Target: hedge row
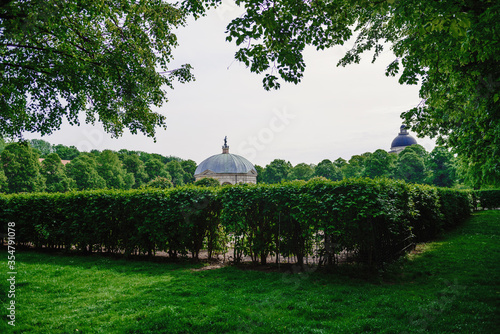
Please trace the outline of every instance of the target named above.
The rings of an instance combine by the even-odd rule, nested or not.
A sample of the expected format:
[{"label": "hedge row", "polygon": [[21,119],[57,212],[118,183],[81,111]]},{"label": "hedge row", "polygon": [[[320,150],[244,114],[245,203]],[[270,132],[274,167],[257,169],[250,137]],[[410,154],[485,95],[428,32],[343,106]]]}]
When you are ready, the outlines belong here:
[{"label": "hedge row", "polygon": [[27,194],[0,196],[0,218],[2,222],[16,222],[16,238],[18,242],[52,246],[74,247],[87,251],[103,251],[129,254],[136,252],[151,254],[163,250],[173,257],[190,253],[197,258],[201,249],[207,249],[209,253],[225,251],[229,236],[234,243],[234,257],[237,262],[244,256],[251,256],[254,261],[265,263],[268,255],[295,256],[300,265],[308,255],[318,256],[320,263],[334,263],[340,252],[350,251],[357,255],[359,261],[372,265],[380,264],[401,255],[417,241],[432,238],[443,229],[454,226],[470,214],[472,199],[469,192],[407,184],[402,181],[359,179],[334,182],[316,179],[306,183],[300,181],[271,185],[242,185],[212,188],[189,186],[165,190],[97,191],[76,192],[61,194]]},{"label": "hedge row", "polygon": [[206,188],[187,187],[173,189],[169,191],[153,190],[142,191],[136,190],[127,191],[109,190],[88,191],[59,194],[34,194],[12,195],[0,197],[0,203],[3,221],[11,221],[16,223],[16,241],[22,243],[31,243],[37,246],[63,246],[67,248],[75,247],[88,252],[95,250],[110,252],[124,252],[128,254],[136,252],[151,254],[156,251],[166,251],[173,257],[190,252],[196,258],[202,248],[207,248],[210,253],[216,250],[219,224],[220,202],[215,200],[216,191]]},{"label": "hedge row", "polygon": [[243,255],[248,255],[264,264],[269,254],[292,255],[297,256],[297,262],[302,265],[305,255],[312,254],[318,256],[320,263],[334,263],[337,254],[343,251],[353,251],[357,253],[359,261],[369,264],[380,264],[396,257],[408,250],[416,241],[427,240],[434,237],[445,228],[452,227],[460,222],[470,214],[472,201],[470,193],[417,185],[410,185],[403,182],[388,180],[355,179],[336,182],[318,180],[270,185],[244,186],[223,188],[220,195],[223,207],[222,223],[225,228],[235,233],[235,259],[238,260]]},{"label": "hedge row", "polygon": [[490,190],[482,190],[476,191],[477,198],[478,202],[478,206],[484,209],[496,209],[500,208],[500,189],[494,189]]}]

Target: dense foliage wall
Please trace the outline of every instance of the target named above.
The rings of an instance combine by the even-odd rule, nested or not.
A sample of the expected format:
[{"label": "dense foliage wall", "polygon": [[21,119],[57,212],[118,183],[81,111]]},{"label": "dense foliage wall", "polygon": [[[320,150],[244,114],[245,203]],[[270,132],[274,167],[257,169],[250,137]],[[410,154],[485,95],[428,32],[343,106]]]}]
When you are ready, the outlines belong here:
[{"label": "dense foliage wall", "polygon": [[123,251],[127,254],[138,252],[152,254],[155,250],[167,251],[173,257],[191,252],[196,258],[206,239],[209,252],[213,251],[217,242],[219,203],[215,198],[216,194],[211,188],[180,187],[165,191],[150,189],[146,191],[136,190],[123,191],[113,190],[104,190],[50,194],[25,194],[4,196],[0,196],[1,220],[16,222],[16,241],[22,243],[32,243],[38,245],[73,247],[86,251],[97,250],[111,252]]},{"label": "dense foliage wall", "polygon": [[166,251],[172,257],[188,253],[197,258],[201,249],[207,249],[209,254],[226,251],[228,237],[234,240],[234,257],[237,262],[244,256],[251,256],[254,261],[265,263],[268,255],[295,256],[300,265],[308,254],[318,257],[320,263],[333,264],[342,250],[356,254],[359,261],[372,265],[381,264],[397,257],[410,248],[414,243],[434,237],[442,230],[456,225],[470,214],[473,196],[468,192],[417,185],[386,179],[350,179],[334,182],[317,178],[308,182],[300,181],[277,184],[242,185],[219,187],[206,187],[186,186],[167,189],[117,190],[102,190],[51,194],[45,193],[6,195],[0,195],[0,218],[3,227],[8,222],[15,222],[17,242],[43,246],[60,246],[88,251],[103,251],[130,254],[136,252],[152,254],[156,251]]},{"label": "dense foliage wall", "polygon": [[500,208],[500,189],[492,189],[490,190],[482,190],[476,191],[478,206],[479,206],[484,209],[491,209]]}]

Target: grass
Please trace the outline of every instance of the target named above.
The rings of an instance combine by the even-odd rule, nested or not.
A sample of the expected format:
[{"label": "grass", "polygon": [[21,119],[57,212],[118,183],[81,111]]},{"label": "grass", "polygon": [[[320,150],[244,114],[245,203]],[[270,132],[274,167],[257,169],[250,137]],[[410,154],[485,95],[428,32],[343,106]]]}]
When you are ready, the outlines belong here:
[{"label": "grass", "polygon": [[[129,261],[98,256],[83,256],[39,253],[30,251],[17,251],[16,314],[16,327],[8,326],[3,314],[0,326],[0,333],[292,333],[496,333],[500,327],[499,300],[500,264],[500,211],[485,211],[477,213],[461,227],[446,234],[441,240],[417,246],[417,251],[380,272],[371,275],[352,269],[327,273],[311,269],[303,273],[255,271],[232,267],[200,271],[193,270],[204,265],[189,263],[164,263]],[[3,292],[0,297],[4,314],[9,300]],[[0,285],[3,291],[8,291],[6,279],[2,278]],[[4,274],[8,271],[4,259],[0,264]]]}]

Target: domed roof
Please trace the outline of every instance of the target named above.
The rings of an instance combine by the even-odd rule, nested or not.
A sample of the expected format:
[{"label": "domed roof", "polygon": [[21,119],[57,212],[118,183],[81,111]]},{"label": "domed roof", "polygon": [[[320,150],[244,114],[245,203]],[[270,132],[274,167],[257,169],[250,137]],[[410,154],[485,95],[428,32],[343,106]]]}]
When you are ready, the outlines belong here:
[{"label": "domed roof", "polygon": [[400,132],[397,137],[393,140],[391,145],[391,149],[397,147],[403,147],[412,145],[417,144],[417,143],[416,139],[409,135],[405,125],[401,125]]},{"label": "domed roof", "polygon": [[200,174],[208,170],[217,174],[222,173],[240,173],[244,174],[248,173],[253,170],[254,174],[258,174],[253,164],[243,157],[238,155],[229,153],[229,146],[227,146],[227,142],[225,140],[225,144],[223,147],[223,154],[214,155],[206,159],[199,164],[195,171],[194,175]]},{"label": "domed roof", "polygon": [[200,174],[208,170],[209,170],[215,173],[247,173],[254,170],[256,174],[255,166],[246,159],[238,155],[227,153],[221,153],[223,154],[214,155],[206,159],[198,165],[195,171],[194,175]]}]

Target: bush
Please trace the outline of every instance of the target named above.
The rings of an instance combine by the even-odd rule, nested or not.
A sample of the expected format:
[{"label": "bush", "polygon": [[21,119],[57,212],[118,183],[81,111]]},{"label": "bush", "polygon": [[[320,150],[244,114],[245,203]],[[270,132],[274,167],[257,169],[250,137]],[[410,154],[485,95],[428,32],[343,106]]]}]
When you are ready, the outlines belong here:
[{"label": "bush", "polygon": [[[433,238],[445,228],[453,227],[469,215],[472,205],[472,197],[470,192],[419,185],[410,185],[400,181],[385,179],[349,179],[335,182],[315,178],[308,182],[298,181],[275,184],[237,185],[229,187],[186,186],[167,189],[102,190],[49,194],[45,193],[33,194],[0,195],[0,218],[2,222],[16,222],[16,241],[39,246],[75,248],[88,252],[94,251],[153,254],[157,251],[167,251],[172,258],[190,253],[195,259],[205,246],[211,256],[214,251],[223,251],[226,247],[228,232],[235,242],[234,257],[237,262],[243,255],[250,256],[254,262],[266,263],[269,254],[284,257],[295,256],[301,265],[307,255],[318,256],[321,264],[334,264],[340,252],[348,251],[357,255],[358,261],[374,267],[392,260],[408,250],[415,242]],[[497,203],[493,193],[481,194],[481,203]]]},{"label": "bush", "polygon": [[199,186],[207,187],[211,187],[220,186],[220,184],[219,180],[212,178],[206,177],[194,182],[194,185]]},{"label": "bush", "polygon": [[479,204],[483,209],[491,209],[500,208],[500,189],[496,189],[494,190],[482,190],[476,191],[477,196],[478,194]]},{"label": "bush", "polygon": [[173,187],[173,185],[172,181],[164,177],[158,176],[157,177],[148,182],[146,185],[147,188],[152,188],[167,189]]},{"label": "bush", "polygon": [[437,188],[439,193],[440,203],[440,209],[443,216],[443,224],[444,228],[448,229],[454,227],[468,217],[473,207],[472,193],[468,191],[464,190],[455,190],[448,188]]},{"label": "bush", "polygon": [[173,256],[190,252],[196,257],[205,239],[211,253],[213,248],[219,247],[218,240],[220,231],[218,222],[220,207],[215,192],[211,189],[195,187],[179,187],[167,191],[153,189],[124,191],[120,190],[104,190],[73,192],[62,194],[49,194],[45,193],[12,195],[0,197],[0,208],[4,214],[0,217],[3,222],[11,221],[16,223],[16,240],[21,243],[31,243],[37,246],[63,246],[67,248],[75,247],[80,250],[89,252],[94,250],[110,252],[121,252],[128,255],[136,252],[151,254],[159,250],[166,250]]}]

